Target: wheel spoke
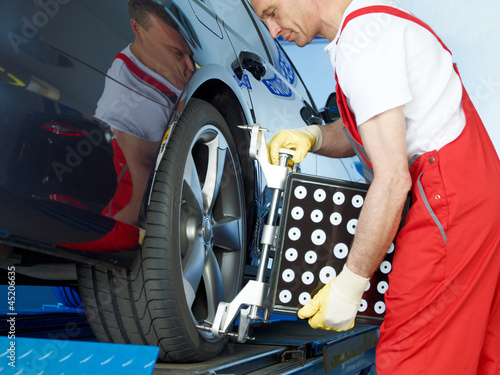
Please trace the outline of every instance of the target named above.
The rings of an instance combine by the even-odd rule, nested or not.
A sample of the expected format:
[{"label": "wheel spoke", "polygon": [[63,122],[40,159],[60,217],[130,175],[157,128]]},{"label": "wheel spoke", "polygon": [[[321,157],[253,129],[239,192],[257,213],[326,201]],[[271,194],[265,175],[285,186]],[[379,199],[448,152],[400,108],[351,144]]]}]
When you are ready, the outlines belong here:
[{"label": "wheel spoke", "polygon": [[207,321],[213,322],[219,302],[224,301],[224,287],[222,275],[216,258],[214,252],[210,249],[207,254],[204,271],[203,272],[203,277],[205,284],[207,296]]},{"label": "wheel spoke", "polygon": [[205,182],[202,190],[204,213],[207,214],[211,211],[218,194],[220,187],[223,174],[227,150],[228,145],[223,137],[217,135],[214,139],[206,143],[208,150],[208,162],[206,171]]},{"label": "wheel spoke", "polygon": [[226,250],[239,251],[241,250],[242,239],[241,236],[241,228],[242,222],[241,218],[231,218],[228,220],[224,220],[223,222],[219,222],[214,225],[214,246],[222,248]]},{"label": "wheel spoke", "polygon": [[203,240],[200,238],[196,238],[192,243],[192,247],[182,261],[183,271],[183,279],[188,305],[191,306],[194,300],[196,292],[199,286],[202,275],[204,271],[205,259],[205,246]]},{"label": "wheel spoke", "polygon": [[195,162],[191,153],[189,153],[186,162],[184,173],[184,179],[185,183],[183,189],[189,188],[192,197],[194,198],[192,204],[196,203],[201,213],[203,210],[203,199],[202,190],[198,173]]},{"label": "wheel spoke", "polygon": [[220,268],[222,276],[223,281],[223,285],[228,286],[224,289],[225,295],[225,301],[231,301],[237,289],[234,288],[235,285],[239,285],[241,277],[241,273],[234,271],[239,268],[238,265],[241,262],[242,252],[236,251],[227,251],[222,254],[220,264]]}]

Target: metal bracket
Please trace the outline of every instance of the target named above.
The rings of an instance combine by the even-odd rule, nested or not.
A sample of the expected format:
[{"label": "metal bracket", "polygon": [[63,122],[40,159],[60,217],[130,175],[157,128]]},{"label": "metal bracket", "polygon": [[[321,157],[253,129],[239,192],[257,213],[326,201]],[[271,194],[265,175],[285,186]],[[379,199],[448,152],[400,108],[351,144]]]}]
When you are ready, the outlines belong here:
[{"label": "metal bracket", "polygon": [[288,173],[287,169],[280,166],[271,164],[269,158],[265,136],[262,132],[269,131],[258,124],[254,124],[253,126],[238,126],[243,129],[251,130],[251,139],[250,143],[249,156],[259,162],[264,174],[267,184],[270,189],[278,189],[283,190],[286,181],[286,177]]},{"label": "metal bracket", "polygon": [[273,226],[271,225],[265,224],[262,232],[261,239],[260,243],[269,245],[272,247],[274,247],[276,243],[276,238],[277,226]]},{"label": "metal bracket", "polygon": [[[257,271],[256,280],[250,280],[231,302],[220,302],[211,328],[210,327],[199,328],[210,332],[216,337],[228,336],[233,338],[237,335],[237,341],[242,343],[249,339],[247,335],[251,322],[258,321],[269,322],[270,313],[269,308],[269,286],[265,281],[265,274],[270,250],[276,246],[277,220],[277,215],[282,192],[285,186],[286,178],[288,174],[288,162],[294,151],[280,149],[280,165],[272,165],[269,161],[266,141],[263,132],[267,130],[256,124],[252,126],[238,126],[243,129],[251,130],[250,148],[249,153],[252,158],[258,160],[263,171],[268,187],[274,191],[267,221],[263,229],[261,240],[262,249],[259,267]],[[234,322],[238,314],[240,314],[240,320],[237,334],[227,331]],[[263,309],[262,317],[259,317],[259,309]]]},{"label": "metal bracket", "polygon": [[[212,334],[216,337],[222,337],[227,333],[229,328],[234,322],[237,316],[241,312],[238,336],[238,342],[245,342],[247,338],[248,327],[251,322],[249,315],[250,313],[250,306],[255,306],[266,308],[265,302],[268,292],[268,284],[254,280],[250,280],[245,286],[231,302],[220,302],[218,306],[217,310],[211,330]],[[246,310],[242,310],[242,306],[246,306],[249,306]]]},{"label": "metal bracket", "polygon": [[301,366],[303,366],[305,362],[306,355],[305,354],[305,347],[301,346],[302,347],[299,347],[295,350],[287,350],[282,353],[280,359],[281,363],[290,362],[288,361],[295,360]]}]

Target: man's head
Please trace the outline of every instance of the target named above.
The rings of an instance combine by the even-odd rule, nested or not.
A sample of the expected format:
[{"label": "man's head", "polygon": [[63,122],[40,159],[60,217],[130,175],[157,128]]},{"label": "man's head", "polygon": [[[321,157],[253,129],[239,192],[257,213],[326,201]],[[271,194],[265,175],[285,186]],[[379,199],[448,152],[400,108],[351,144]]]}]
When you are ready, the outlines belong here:
[{"label": "man's head", "polygon": [[309,16],[310,9],[303,9],[304,1],[300,0],[251,0],[252,5],[258,17],[267,24],[269,30],[273,38],[281,37],[287,41],[293,41],[299,46],[303,46],[311,42],[315,35],[315,28],[310,14]]},{"label": "man's head", "polygon": [[157,17],[167,25],[178,31],[179,29],[178,25],[172,17],[166,12],[165,8],[155,1],[153,0],[129,0],[128,5],[128,9],[130,18],[136,20],[143,29],[149,30],[151,26],[150,15],[154,15]]},{"label": "man's head", "polygon": [[316,37],[324,37],[332,41],[335,36],[344,12],[348,5],[353,0],[251,0],[252,5],[259,19],[266,23],[273,39],[280,36],[285,40],[294,42],[301,47],[309,43]]},{"label": "man's head", "polygon": [[131,18],[131,25],[135,35],[135,40],[131,47],[132,53],[146,66],[166,79],[179,89],[183,89],[193,74],[195,70],[192,51],[180,32],[178,25],[163,6],[152,0],[130,0],[128,5]]}]

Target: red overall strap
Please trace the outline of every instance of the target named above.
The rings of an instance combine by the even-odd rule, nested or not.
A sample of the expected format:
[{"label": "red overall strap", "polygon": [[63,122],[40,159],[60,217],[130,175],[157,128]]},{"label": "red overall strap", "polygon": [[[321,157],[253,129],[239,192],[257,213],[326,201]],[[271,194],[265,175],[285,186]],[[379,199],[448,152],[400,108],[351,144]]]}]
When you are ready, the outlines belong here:
[{"label": "red overall strap", "polygon": [[166,95],[169,100],[175,105],[177,100],[177,95],[174,93],[166,86],[139,68],[129,57],[122,53],[118,53],[115,58],[122,60],[131,72],[140,79],[161,92]]},{"label": "red overall strap", "polygon": [[[362,156],[364,160],[371,168],[372,166],[363,149],[361,138],[359,134],[354,113],[348,108],[347,98],[340,87],[336,71],[335,72],[337,100],[342,120],[349,133],[356,143],[357,153]],[[412,15],[396,8],[388,6],[371,6],[369,7],[361,8],[349,14],[345,19],[340,31],[339,37],[337,40],[337,44],[340,36],[348,22],[357,17],[368,14],[377,13],[384,13],[412,21],[423,27],[433,34],[443,47],[447,51],[451,54],[450,50],[448,49],[434,31],[426,24]],[[455,69],[458,75],[458,71],[455,65]]]}]

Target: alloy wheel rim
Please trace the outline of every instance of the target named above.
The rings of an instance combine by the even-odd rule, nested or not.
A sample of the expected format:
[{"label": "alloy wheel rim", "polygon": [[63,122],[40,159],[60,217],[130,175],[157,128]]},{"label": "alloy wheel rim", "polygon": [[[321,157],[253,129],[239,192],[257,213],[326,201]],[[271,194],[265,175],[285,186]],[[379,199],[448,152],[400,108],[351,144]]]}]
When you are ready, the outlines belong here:
[{"label": "alloy wheel rim", "polygon": [[[224,136],[218,128],[212,125],[205,125],[198,131],[191,144],[186,160],[183,177],[180,207],[180,241],[181,263],[185,297],[195,325],[212,325],[219,302],[229,300],[236,294],[240,278],[239,271],[242,259],[241,250],[243,243],[243,223],[241,203],[242,197],[242,187],[238,178],[236,157],[231,150]],[[199,330],[206,339],[215,339],[211,333]]]}]

